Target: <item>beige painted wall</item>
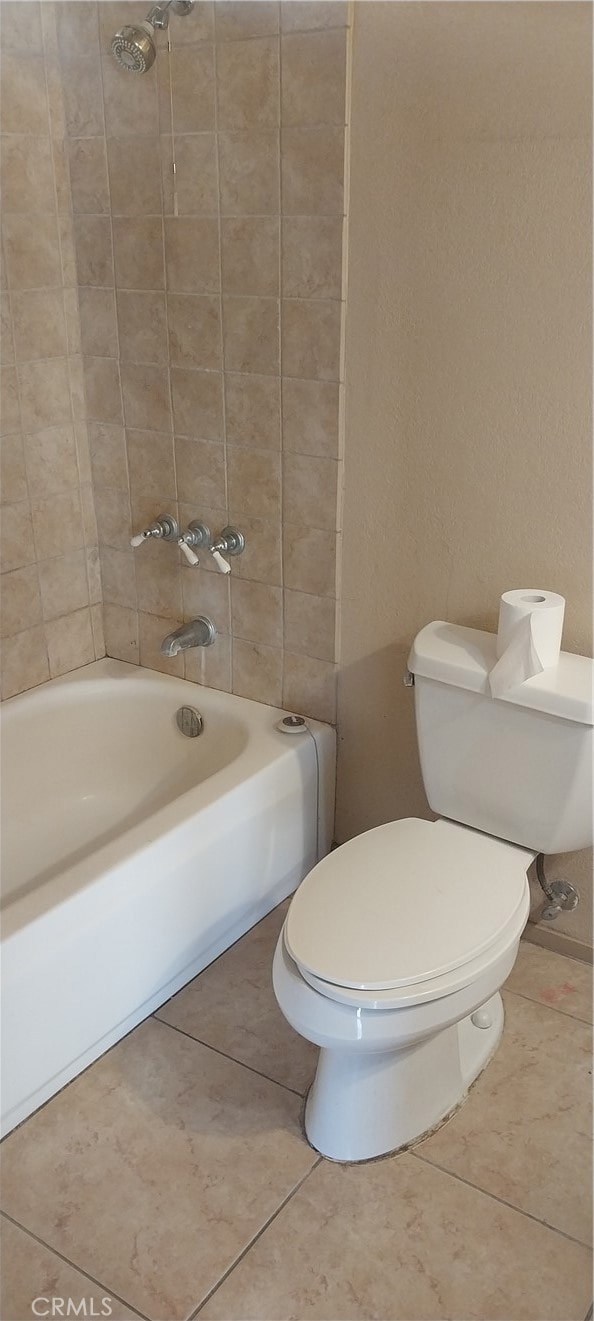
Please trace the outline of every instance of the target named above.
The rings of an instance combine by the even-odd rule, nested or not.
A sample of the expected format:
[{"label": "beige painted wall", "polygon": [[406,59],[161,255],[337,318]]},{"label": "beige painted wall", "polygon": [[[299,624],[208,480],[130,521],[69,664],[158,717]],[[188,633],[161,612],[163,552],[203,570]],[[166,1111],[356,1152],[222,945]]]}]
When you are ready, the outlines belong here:
[{"label": "beige painted wall", "polygon": [[[559,591],[567,597],[565,647],[591,653],[591,568],[590,347],[591,8],[574,3],[356,3],[354,24],[348,314],[346,332],[346,416],[339,700],[340,738],[337,829],[339,841],[390,818],[427,812],[416,756],[412,693],[401,686],[408,648],[418,628],[434,617],[494,629],[500,592],[529,583]],[[584,941],[590,940],[591,865],[585,855],[551,861],[551,873],[581,878],[582,904],[575,915],[556,924]]]}]

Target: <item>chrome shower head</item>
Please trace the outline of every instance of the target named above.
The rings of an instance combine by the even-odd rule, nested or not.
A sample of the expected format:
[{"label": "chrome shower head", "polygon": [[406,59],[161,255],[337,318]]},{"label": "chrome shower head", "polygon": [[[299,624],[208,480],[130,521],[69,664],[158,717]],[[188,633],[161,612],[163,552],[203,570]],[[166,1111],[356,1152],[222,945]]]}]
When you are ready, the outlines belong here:
[{"label": "chrome shower head", "polygon": [[112,54],[121,67],[129,72],[144,73],[152,66],[156,57],[156,49],[154,41],[154,27],[147,21],[134,25],[127,25],[117,32],[112,40],[111,46]]},{"label": "chrome shower head", "polygon": [[164,2],[155,4],[147,16],[146,20],[133,25],[125,25],[113,37],[111,45],[112,54],[121,67],[129,72],[143,73],[149,70],[156,58],[155,31],[167,29],[168,25],[170,8],[176,13],[183,16],[193,9],[193,0],[163,0]]}]

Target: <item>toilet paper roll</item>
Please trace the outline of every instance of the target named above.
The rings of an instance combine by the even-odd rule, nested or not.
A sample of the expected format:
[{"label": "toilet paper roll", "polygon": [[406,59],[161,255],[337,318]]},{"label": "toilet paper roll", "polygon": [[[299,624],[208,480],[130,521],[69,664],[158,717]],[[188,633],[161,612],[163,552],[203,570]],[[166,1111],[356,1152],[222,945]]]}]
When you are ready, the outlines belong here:
[{"label": "toilet paper roll", "polygon": [[497,639],[497,654],[499,658],[489,675],[491,693],[495,697],[502,696],[505,692],[532,677],[557,664],[560,652],[565,606],[565,599],[556,593],[537,589],[519,589],[504,593],[501,598]]}]

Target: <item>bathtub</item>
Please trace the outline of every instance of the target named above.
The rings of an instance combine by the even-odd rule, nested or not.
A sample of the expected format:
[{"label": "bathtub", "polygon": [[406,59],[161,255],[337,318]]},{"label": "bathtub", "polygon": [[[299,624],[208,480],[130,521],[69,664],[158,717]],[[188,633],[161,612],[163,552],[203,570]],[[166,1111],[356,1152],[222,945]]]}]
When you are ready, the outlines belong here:
[{"label": "bathtub", "polygon": [[[3,703],[2,712],[2,1133],[8,1132],[206,966],[287,896],[331,845],[336,737],[330,727],[308,720],[309,731],[286,736],[275,727],[284,714],[280,710],[107,658]],[[185,704],[198,709],[205,722],[199,737],[185,737],[176,724],[176,711]]]}]

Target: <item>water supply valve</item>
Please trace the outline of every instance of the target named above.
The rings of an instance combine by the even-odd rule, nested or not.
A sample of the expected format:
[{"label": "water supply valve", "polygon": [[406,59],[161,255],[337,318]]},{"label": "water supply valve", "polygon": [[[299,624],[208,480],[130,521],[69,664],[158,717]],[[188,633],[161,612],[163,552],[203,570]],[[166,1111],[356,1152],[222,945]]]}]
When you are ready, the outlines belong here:
[{"label": "water supply valve", "polygon": [[162,515],[150,526],[131,538],[130,545],[134,548],[139,547],[150,539],[162,539],[169,542],[175,542],[190,564],[194,566],[199,565],[199,558],[192,548],[188,534],[181,534],[177,520],[171,515]]},{"label": "water supply valve", "polygon": [[234,556],[242,553],[245,547],[245,537],[241,532],[230,526],[224,529],[213,543],[211,532],[207,525],[198,521],[192,521],[189,525],[188,533],[185,534],[188,545],[206,549],[212,556],[219,571],[227,575],[231,572],[231,567],[224,555]]}]

